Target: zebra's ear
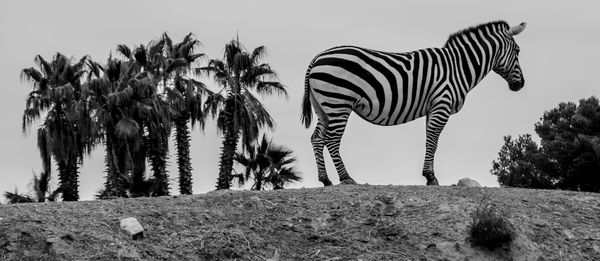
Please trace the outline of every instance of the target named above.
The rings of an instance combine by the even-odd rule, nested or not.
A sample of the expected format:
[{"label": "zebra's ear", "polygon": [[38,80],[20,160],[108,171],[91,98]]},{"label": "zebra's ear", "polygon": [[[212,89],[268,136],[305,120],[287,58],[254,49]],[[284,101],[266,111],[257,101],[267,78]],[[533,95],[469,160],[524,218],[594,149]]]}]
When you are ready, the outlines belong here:
[{"label": "zebra's ear", "polygon": [[522,32],[525,28],[527,24],[524,22],[521,23],[521,24],[510,28],[508,32],[509,34],[509,35],[513,36],[517,35]]}]

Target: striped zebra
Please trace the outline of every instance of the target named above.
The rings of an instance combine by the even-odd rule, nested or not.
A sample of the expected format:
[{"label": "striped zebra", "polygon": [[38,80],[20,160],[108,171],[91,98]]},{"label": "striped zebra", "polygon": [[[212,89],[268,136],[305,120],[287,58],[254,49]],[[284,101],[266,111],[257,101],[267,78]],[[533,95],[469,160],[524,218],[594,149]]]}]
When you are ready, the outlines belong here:
[{"label": "striped zebra", "polygon": [[367,121],[378,125],[389,126],[402,124],[426,116],[426,151],[422,174],[427,180],[427,185],[439,185],[434,173],[434,156],[437,146],[438,138],[450,115],[457,113],[463,106],[467,93],[471,90],[492,70],[505,79],[511,91],[518,91],[524,86],[524,80],[518,60],[519,48],[513,37],[525,29],[525,22],[511,28],[505,21],[496,21],[465,29],[451,35],[442,48],[431,48],[402,53],[390,53],[353,46],[341,46],[332,48],[321,53],[312,60],[308,68],[305,79],[305,90],[302,107],[302,121],[308,129],[312,120],[312,107],[318,116],[318,122],[311,139],[318,168],[318,178],[326,187],[332,184],[327,175],[323,157],[323,148],[327,146],[342,184],[356,184],[348,174],[339,153],[340,142],[350,114],[353,111]]}]

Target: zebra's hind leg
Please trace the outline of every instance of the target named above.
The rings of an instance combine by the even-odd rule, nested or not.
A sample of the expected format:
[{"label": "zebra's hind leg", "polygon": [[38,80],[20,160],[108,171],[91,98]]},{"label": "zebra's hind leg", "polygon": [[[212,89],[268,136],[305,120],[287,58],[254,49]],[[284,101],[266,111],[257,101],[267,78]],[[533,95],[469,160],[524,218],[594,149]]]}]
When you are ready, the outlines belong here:
[{"label": "zebra's hind leg", "polygon": [[327,128],[326,142],[325,142],[331,157],[338,173],[341,184],[357,184],[349,175],[345,167],[339,152],[339,148],[342,137],[345,129],[346,123],[349,113],[347,115],[339,116],[337,121],[331,120]]},{"label": "zebra's hind leg", "polygon": [[318,180],[324,184],[324,186],[330,186],[333,184],[328,177],[326,171],[323,155],[324,142],[325,134],[325,126],[319,121],[311,137],[311,141],[313,148],[315,156],[318,169]]},{"label": "zebra's hind leg", "polygon": [[450,115],[450,110],[447,106],[441,105],[443,106],[435,107],[427,117],[426,124],[426,152],[423,170],[423,175],[427,180],[427,185],[439,185],[438,181],[434,173],[434,158],[437,147],[438,140],[439,136],[443,129]]}]

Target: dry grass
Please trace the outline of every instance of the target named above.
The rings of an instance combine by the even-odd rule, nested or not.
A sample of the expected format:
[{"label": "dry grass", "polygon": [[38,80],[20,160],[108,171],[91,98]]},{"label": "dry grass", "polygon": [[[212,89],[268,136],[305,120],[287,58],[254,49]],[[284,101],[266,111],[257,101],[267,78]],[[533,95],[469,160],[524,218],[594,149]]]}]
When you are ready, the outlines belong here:
[{"label": "dry grass", "polygon": [[[245,191],[220,191],[201,195],[62,203],[0,205],[0,260],[257,260],[415,260],[509,260],[517,258],[575,260],[591,259],[600,255],[600,194],[518,189],[449,187],[348,185],[323,188],[255,192]],[[511,214],[508,220],[513,224],[517,236],[509,246],[494,251],[471,246],[469,228],[472,213],[484,199],[500,208],[509,210]],[[133,240],[119,228],[119,220],[126,217],[136,217],[145,228],[143,240]]]}]

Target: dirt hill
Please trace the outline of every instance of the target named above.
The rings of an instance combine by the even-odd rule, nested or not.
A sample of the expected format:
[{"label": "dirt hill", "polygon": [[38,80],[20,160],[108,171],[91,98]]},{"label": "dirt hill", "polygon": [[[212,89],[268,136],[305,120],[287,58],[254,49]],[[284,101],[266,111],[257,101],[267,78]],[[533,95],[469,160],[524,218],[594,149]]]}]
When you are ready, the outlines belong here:
[{"label": "dirt hill", "polygon": [[[220,191],[199,195],[60,203],[1,205],[0,210],[0,260],[566,260],[600,260],[600,194],[559,191],[495,188],[354,185],[275,191]],[[508,212],[507,218],[514,226],[518,236],[512,243],[494,251],[472,245],[469,240],[468,226],[471,220],[470,214],[482,203],[491,203]],[[136,217],[145,228],[144,239],[134,240],[119,228],[119,220],[126,217]]]}]

